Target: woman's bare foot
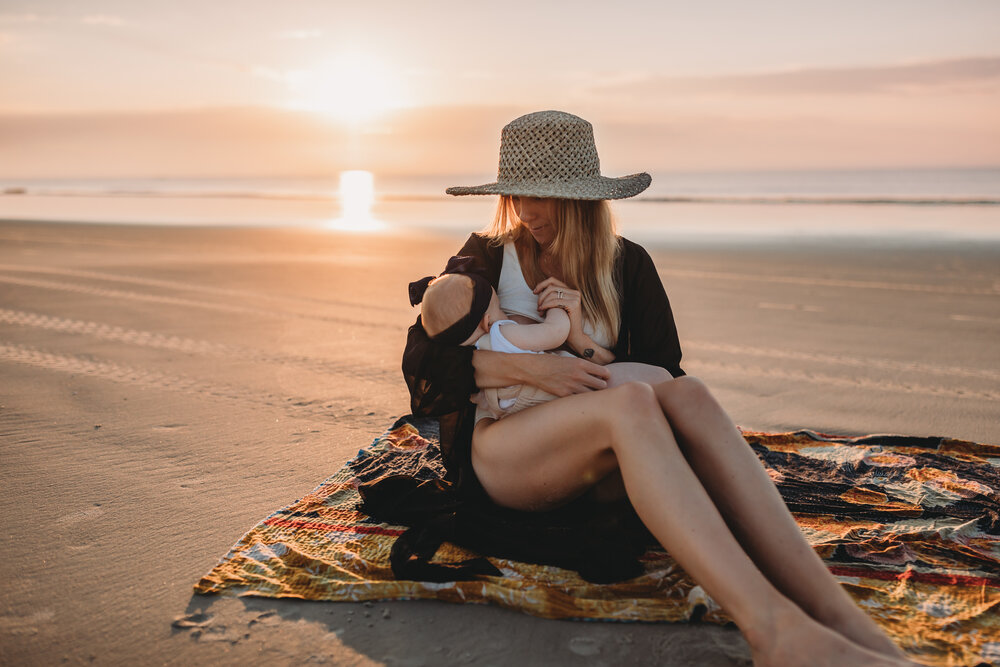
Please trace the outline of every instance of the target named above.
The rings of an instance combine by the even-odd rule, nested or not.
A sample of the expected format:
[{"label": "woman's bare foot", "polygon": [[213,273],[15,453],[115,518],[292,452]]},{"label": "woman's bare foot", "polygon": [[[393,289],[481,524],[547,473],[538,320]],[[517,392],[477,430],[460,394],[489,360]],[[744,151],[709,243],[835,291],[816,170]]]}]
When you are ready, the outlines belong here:
[{"label": "woman's bare foot", "polygon": [[900,667],[917,665],[901,656],[885,654],[858,644],[817,622],[800,611],[796,610],[775,616],[771,621],[769,630],[762,626],[744,632],[750,645],[755,667]]},{"label": "woman's bare foot", "polygon": [[850,619],[823,621],[826,625],[853,642],[881,654],[898,658],[906,658],[905,653],[887,636],[883,632],[877,624],[860,609]]}]

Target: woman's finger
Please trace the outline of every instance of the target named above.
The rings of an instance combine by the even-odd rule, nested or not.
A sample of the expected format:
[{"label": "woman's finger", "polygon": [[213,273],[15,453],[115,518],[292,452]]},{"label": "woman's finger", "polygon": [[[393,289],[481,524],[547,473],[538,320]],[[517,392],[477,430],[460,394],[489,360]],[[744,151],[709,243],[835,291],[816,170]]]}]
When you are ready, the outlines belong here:
[{"label": "woman's finger", "polygon": [[545,289],[551,286],[559,288],[567,289],[566,284],[559,280],[553,277],[549,277],[537,284],[533,291],[536,295]]},{"label": "woman's finger", "polygon": [[542,311],[554,307],[560,307],[566,309],[577,309],[580,305],[580,297],[578,293],[574,292],[562,292],[558,290],[547,292],[540,296],[538,304],[538,310]]},{"label": "woman's finger", "polygon": [[537,366],[537,373],[532,373],[532,379],[529,383],[539,387],[555,395],[562,396],[606,388],[610,373],[605,367],[580,358],[551,355],[537,355],[530,360]]},{"label": "woman's finger", "polygon": [[583,359],[578,359],[581,366],[580,370],[586,375],[582,379],[582,383],[587,389],[596,390],[607,388],[607,382],[610,377],[610,373],[605,367]]},{"label": "woman's finger", "polygon": [[567,287],[561,286],[557,286],[551,285],[547,286],[543,289],[536,291],[539,299],[540,300],[546,297],[551,294],[565,294],[569,291]]},{"label": "woman's finger", "polygon": [[554,286],[549,286],[538,292],[539,299],[553,294],[560,297],[579,297],[579,291],[562,285],[557,286],[553,285]]}]

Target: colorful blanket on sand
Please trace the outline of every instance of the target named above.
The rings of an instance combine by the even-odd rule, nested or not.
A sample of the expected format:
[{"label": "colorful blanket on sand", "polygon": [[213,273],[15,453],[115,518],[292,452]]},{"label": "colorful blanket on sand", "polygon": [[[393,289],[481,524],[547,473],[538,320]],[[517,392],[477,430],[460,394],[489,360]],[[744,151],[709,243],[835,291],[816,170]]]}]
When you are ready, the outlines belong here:
[{"label": "colorful blanket on sand", "polygon": [[[969,665],[1000,662],[1000,469],[1000,447],[943,438],[919,438],[881,435],[850,439],[803,431],[781,434],[743,433],[765,465],[808,539],[853,598],[914,658],[931,665]],[[243,536],[215,568],[195,585],[195,592],[344,601],[423,598],[457,602],[494,603],[543,617],[625,621],[685,621],[695,618],[723,624],[729,620],[662,549],[651,548],[642,558],[646,574],[620,583],[600,585],[585,582],[574,571],[491,558],[505,576],[444,584],[395,580],[389,566],[390,545],[405,528],[376,522],[358,511],[358,484],[401,473],[428,480],[442,475],[434,421],[403,419],[308,495],[267,517]],[[451,562],[476,555],[445,543],[437,557]]]}]

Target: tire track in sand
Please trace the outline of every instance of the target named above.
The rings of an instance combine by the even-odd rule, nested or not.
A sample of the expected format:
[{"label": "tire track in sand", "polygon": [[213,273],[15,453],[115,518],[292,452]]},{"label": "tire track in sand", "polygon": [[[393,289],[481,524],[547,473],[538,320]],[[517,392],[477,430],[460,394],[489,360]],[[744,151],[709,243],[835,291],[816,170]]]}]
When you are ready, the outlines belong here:
[{"label": "tire track in sand", "polygon": [[687,279],[710,279],[745,282],[749,281],[810,286],[858,289],[873,289],[944,294],[987,296],[1000,296],[1000,286],[996,282],[990,287],[970,287],[870,280],[860,280],[829,278],[817,278],[802,276],[780,276],[746,273],[684,269],[658,269],[659,276]]},{"label": "tire track in sand", "polygon": [[807,372],[732,362],[697,360],[685,365],[700,371],[717,372],[731,375],[736,374],[749,377],[766,377],[797,382],[806,382],[814,384],[840,386],[862,389],[916,393],[934,396],[993,401],[1000,400],[1000,393],[973,389],[956,389],[917,383],[908,383],[869,378],[836,376],[823,373]]},{"label": "tire track in sand", "polygon": [[22,364],[54,371],[103,379],[126,384],[198,395],[208,398],[237,401],[241,403],[283,410],[288,416],[342,424],[342,419],[356,416],[349,413],[357,406],[353,398],[318,400],[299,397],[280,396],[266,391],[255,391],[243,386],[207,382],[188,377],[168,374],[106,361],[101,361],[82,357],[48,352],[27,346],[0,342],[0,361]]},{"label": "tire track in sand", "polygon": [[167,350],[211,357],[278,365],[292,365],[314,372],[335,374],[355,379],[370,380],[397,381],[401,379],[395,371],[389,371],[368,365],[348,363],[302,355],[284,355],[269,353],[250,348],[158,333],[124,328],[103,323],[62,318],[35,313],[0,308],[0,323],[31,327],[55,332],[89,336],[99,339],[150,348]]},{"label": "tire track in sand", "polygon": [[[330,373],[363,380],[398,381],[396,371],[381,370],[364,364],[352,364],[302,355],[277,355],[245,347],[124,328],[96,322],[76,320],[7,309],[0,309],[0,322],[71,334],[88,335],[99,339],[158,349],[162,349],[212,357],[281,365],[290,364],[310,371]],[[876,369],[966,378],[979,378],[1000,382],[1000,373],[982,369],[972,369],[906,362],[802,352],[728,344],[691,341],[684,347],[704,352],[731,354],[735,356],[819,363],[865,369]],[[730,362],[697,359],[690,362],[699,367],[733,370],[740,369],[769,376],[839,385],[866,386],[931,394],[989,398],[996,396],[994,392],[936,387],[925,383],[904,383],[843,377],[807,371],[797,371]]]},{"label": "tire track in sand", "polygon": [[688,341],[681,346],[686,350],[692,349],[705,352],[733,354],[742,357],[758,357],[845,366],[854,368],[875,369],[972,378],[979,378],[1000,382],[1000,372],[983,369],[976,369],[928,364],[916,362],[902,362],[879,359],[818,353],[801,352],[771,348],[764,348],[733,344],[712,343],[704,341]]},{"label": "tire track in sand", "polygon": [[5,283],[24,286],[86,294],[113,299],[121,299],[203,309],[224,313],[235,313],[255,315],[273,319],[296,318],[381,329],[398,329],[399,325],[392,323],[384,323],[311,313],[263,308],[196,300],[187,298],[159,295],[41,279],[20,277],[0,274],[0,283]]},{"label": "tire track in sand", "polygon": [[289,303],[297,303],[308,307],[325,306],[347,307],[396,313],[399,309],[389,306],[384,306],[377,303],[356,303],[344,300],[328,299],[313,299],[291,295],[275,295],[253,291],[161,279],[149,278],[89,270],[73,269],[36,265],[0,264],[0,271],[13,272],[38,273],[96,280],[199,293],[230,298],[247,298],[255,300],[274,301],[284,304]]}]

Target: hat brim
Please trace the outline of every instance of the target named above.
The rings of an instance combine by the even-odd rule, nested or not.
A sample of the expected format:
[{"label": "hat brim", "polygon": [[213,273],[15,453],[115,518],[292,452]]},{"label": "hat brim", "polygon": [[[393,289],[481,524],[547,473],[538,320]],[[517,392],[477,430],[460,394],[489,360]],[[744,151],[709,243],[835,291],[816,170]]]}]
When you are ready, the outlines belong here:
[{"label": "hat brim", "polygon": [[644,172],[617,178],[598,176],[566,181],[537,180],[533,181],[502,181],[476,186],[463,186],[451,187],[446,190],[447,194],[456,196],[473,195],[499,195],[588,200],[608,200],[629,198],[637,195],[649,187],[652,177]]}]

